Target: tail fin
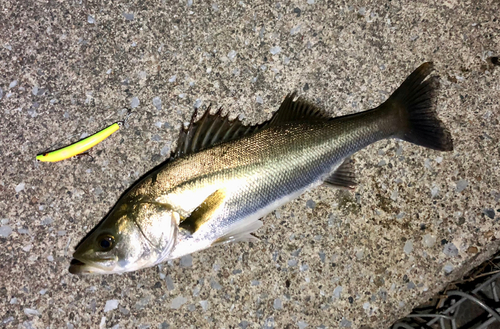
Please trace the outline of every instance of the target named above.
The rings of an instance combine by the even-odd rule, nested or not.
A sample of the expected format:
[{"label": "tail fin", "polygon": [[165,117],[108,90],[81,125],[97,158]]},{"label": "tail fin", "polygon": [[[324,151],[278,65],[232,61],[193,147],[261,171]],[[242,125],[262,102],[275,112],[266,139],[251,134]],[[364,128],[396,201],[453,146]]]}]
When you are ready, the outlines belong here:
[{"label": "tail fin", "polygon": [[436,86],[436,81],[432,79],[425,80],[433,69],[433,63],[424,63],[415,70],[390,97],[382,106],[392,110],[397,110],[398,112],[401,125],[401,130],[394,136],[409,142],[422,146],[442,151],[453,151],[453,141],[450,132],[446,129],[441,121],[437,118],[434,106],[434,98]]}]

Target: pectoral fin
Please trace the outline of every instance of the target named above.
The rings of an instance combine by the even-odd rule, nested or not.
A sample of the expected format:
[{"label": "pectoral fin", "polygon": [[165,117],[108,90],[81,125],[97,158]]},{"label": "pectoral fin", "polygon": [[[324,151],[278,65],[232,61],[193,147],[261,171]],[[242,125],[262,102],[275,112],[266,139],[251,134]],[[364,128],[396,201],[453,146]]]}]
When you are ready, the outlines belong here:
[{"label": "pectoral fin", "polygon": [[211,218],[214,213],[224,201],[226,196],[225,189],[218,189],[208,197],[192,212],[190,216],[183,220],[178,226],[188,231],[192,234],[196,232],[199,228]]}]

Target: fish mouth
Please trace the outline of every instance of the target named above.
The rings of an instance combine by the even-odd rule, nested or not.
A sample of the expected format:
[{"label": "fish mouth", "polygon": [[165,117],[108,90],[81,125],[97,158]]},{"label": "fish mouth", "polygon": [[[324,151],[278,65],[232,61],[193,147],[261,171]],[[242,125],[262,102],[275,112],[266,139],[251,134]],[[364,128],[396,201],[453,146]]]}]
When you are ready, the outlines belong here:
[{"label": "fish mouth", "polygon": [[70,266],[68,270],[71,274],[79,275],[80,274],[90,274],[91,272],[85,269],[86,265],[85,263],[77,259],[73,258],[70,263]]},{"label": "fish mouth", "polygon": [[[110,270],[104,267],[98,265],[94,263],[92,264],[88,264],[76,258],[73,258],[70,263],[68,270],[71,274],[77,275],[98,274],[105,274],[110,273]],[[104,261],[109,259],[102,259]]]}]

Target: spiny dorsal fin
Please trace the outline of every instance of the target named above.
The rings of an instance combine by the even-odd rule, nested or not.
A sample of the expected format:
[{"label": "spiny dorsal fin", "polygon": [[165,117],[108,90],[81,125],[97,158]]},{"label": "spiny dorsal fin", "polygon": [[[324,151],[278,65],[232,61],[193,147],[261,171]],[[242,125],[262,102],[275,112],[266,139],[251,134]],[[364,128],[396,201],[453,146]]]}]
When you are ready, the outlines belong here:
[{"label": "spiny dorsal fin", "polygon": [[263,124],[257,125],[245,125],[237,118],[229,121],[228,114],[222,117],[222,107],[214,114],[210,113],[210,106],[201,118],[195,122],[196,117],[198,113],[197,108],[192,116],[189,127],[181,129],[176,150],[174,154],[175,157],[194,153],[209,147],[213,145],[234,140],[255,132],[263,126]]},{"label": "spiny dorsal fin", "polygon": [[342,164],[335,170],[333,174],[328,177],[324,180],[324,183],[332,186],[338,188],[353,190],[357,184],[355,180],[354,167],[353,162],[350,158],[346,158]]},{"label": "spiny dorsal fin", "polygon": [[194,153],[214,145],[238,139],[244,136],[252,134],[260,130],[285,123],[304,120],[326,120],[331,118],[319,108],[301,98],[294,101],[296,92],[287,95],[278,110],[274,114],[270,120],[256,125],[245,125],[237,118],[229,121],[228,114],[222,117],[222,107],[214,114],[210,113],[210,106],[199,120],[195,122],[198,112],[197,108],[193,114],[189,126],[186,128],[181,129],[176,150],[172,156],[177,157]]},{"label": "spiny dorsal fin", "polygon": [[278,110],[268,122],[268,126],[272,126],[290,122],[305,120],[327,120],[331,118],[322,110],[313,104],[307,101],[302,98],[298,98],[297,100],[293,101],[296,96],[296,92],[287,95],[285,99]]}]

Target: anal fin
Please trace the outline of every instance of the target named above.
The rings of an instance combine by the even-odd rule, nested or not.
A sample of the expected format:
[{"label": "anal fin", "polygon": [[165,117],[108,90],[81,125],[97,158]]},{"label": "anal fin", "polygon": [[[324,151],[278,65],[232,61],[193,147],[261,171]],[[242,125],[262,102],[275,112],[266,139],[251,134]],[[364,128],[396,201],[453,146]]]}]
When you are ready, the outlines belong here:
[{"label": "anal fin", "polygon": [[352,159],[349,157],[344,160],[344,161],[333,173],[333,174],[328,177],[324,180],[324,183],[332,186],[338,188],[344,189],[353,190],[357,184],[355,180],[354,168]]},{"label": "anal fin", "polygon": [[264,225],[261,220],[253,220],[249,222],[239,223],[235,225],[233,229],[228,232],[224,235],[215,240],[211,245],[212,246],[235,242],[243,242],[258,241],[259,239],[252,234],[254,232]]},{"label": "anal fin", "polygon": [[226,197],[225,189],[219,189],[214,192],[201,203],[190,215],[179,224],[179,227],[184,229],[188,231],[192,234],[196,232],[199,228],[211,218],[213,214],[219,207],[224,201]]}]

